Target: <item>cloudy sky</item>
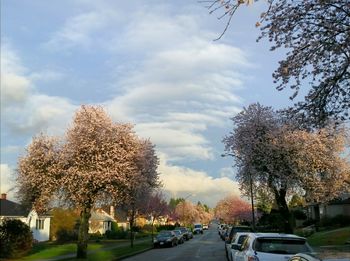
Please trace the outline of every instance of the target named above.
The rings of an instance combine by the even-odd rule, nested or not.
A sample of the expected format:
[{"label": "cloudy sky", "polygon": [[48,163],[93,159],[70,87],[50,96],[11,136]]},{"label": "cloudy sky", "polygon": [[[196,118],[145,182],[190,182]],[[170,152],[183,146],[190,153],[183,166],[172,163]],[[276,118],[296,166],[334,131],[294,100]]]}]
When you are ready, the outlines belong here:
[{"label": "cloudy sky", "polygon": [[209,15],[205,5],[195,0],[135,0],[125,1],[61,0],[57,1],[37,0],[2,0],[1,5],[1,193],[8,193],[10,199],[14,199],[13,190],[17,160],[31,140],[32,136],[42,131],[55,135],[62,135],[71,121],[74,113],[81,104],[101,104],[114,120],[133,123],[139,136],[151,139],[156,146],[160,161],[159,169],[166,194],[175,197],[185,197],[194,202],[200,201],[211,206],[226,195],[239,192],[232,167],[232,160],[221,157],[223,150],[222,138],[233,128],[230,118],[250,103],[257,102],[279,108],[291,105],[287,92],[277,92],[274,88],[271,74],[282,54],[268,51],[270,45],[266,41],[255,43],[260,31],[254,25],[267,4],[262,0],[252,6],[241,8],[233,19],[231,27],[220,41],[213,41],[224,30],[225,22],[218,20],[215,14]]}]

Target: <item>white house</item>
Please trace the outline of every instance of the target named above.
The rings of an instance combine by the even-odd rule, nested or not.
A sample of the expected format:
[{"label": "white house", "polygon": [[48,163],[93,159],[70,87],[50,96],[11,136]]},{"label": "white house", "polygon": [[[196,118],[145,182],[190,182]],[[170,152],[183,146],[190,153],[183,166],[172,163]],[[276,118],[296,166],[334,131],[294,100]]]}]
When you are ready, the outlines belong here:
[{"label": "white house", "polygon": [[6,199],[6,194],[2,193],[0,201],[0,222],[5,219],[16,219],[20,220],[25,223],[29,226],[33,234],[33,239],[37,241],[48,241],[50,234],[50,225],[51,217],[48,215],[40,215],[34,210],[28,211],[24,209],[21,205],[15,202]]},{"label": "white house", "polygon": [[105,234],[107,230],[112,230],[112,222],[116,222],[116,220],[109,214],[103,210],[101,209],[96,209],[91,212],[91,216],[89,222],[89,233],[95,233],[99,232],[101,235]]}]

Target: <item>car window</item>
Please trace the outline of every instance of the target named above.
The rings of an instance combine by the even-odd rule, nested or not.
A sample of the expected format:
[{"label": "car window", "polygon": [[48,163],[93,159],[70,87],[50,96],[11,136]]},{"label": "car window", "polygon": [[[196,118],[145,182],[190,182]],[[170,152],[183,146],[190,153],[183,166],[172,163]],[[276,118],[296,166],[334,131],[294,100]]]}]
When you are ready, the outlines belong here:
[{"label": "car window", "polygon": [[249,244],[250,242],[249,237],[246,237],[242,244],[241,250],[243,251],[249,248]]},{"label": "car window", "polygon": [[172,233],[171,232],[167,232],[163,231],[165,232],[160,232],[160,234],[158,235],[163,236],[172,236]]},{"label": "car window", "polygon": [[306,252],[310,250],[309,249],[305,241],[305,240],[294,239],[282,238],[258,238],[255,242],[253,248],[255,251],[268,253],[287,254],[294,254],[302,252]]},{"label": "car window", "polygon": [[238,244],[242,244],[247,237],[247,235],[241,235],[238,239],[237,245]]}]

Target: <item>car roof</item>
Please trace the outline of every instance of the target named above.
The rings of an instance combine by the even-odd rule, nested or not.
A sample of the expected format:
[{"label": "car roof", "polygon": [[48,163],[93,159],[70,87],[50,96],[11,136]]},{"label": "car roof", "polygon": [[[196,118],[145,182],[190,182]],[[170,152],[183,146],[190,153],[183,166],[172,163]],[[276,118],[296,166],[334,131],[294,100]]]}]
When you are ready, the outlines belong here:
[{"label": "car roof", "polygon": [[236,236],[247,235],[251,233],[251,232],[246,231],[244,232],[238,232],[237,231]]},{"label": "car roof", "polygon": [[249,235],[255,238],[286,238],[301,239],[306,240],[306,238],[298,236],[293,234],[275,233],[249,233]]}]

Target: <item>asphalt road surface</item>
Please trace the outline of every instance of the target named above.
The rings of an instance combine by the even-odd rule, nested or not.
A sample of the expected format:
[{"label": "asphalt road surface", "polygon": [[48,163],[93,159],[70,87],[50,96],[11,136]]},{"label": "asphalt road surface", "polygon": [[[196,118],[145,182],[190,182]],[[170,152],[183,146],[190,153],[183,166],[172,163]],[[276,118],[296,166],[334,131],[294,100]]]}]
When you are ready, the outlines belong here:
[{"label": "asphalt road surface", "polygon": [[183,244],[170,248],[157,248],[137,255],[123,260],[134,261],[155,261],[172,260],[191,261],[195,260],[222,261],[226,261],[224,246],[224,242],[219,237],[216,224],[213,224],[209,229],[204,231],[203,235],[194,235],[194,238],[187,241]]}]

